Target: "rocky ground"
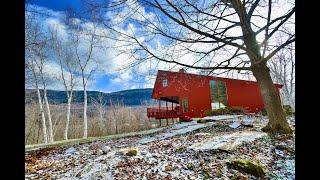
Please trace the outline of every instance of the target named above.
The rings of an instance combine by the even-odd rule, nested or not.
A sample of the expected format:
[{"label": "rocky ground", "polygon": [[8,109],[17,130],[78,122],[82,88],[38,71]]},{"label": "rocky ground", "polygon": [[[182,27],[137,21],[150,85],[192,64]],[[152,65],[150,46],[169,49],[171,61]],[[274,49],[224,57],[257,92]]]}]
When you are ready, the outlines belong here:
[{"label": "rocky ground", "polygon": [[[167,129],[152,135],[144,136],[137,136],[113,140],[98,141],[66,148],[52,148],[26,153],[25,158],[26,171],[25,173],[26,179],[295,179],[295,139],[294,135],[275,135],[271,136],[261,132],[260,128],[266,124],[267,120],[262,117],[246,117],[202,123],[193,122],[177,124]],[[241,170],[228,165],[235,159],[248,160],[256,164],[263,169],[263,175],[259,176],[254,173]],[[294,130],[294,118],[291,117],[287,119]],[[243,119],[247,120],[250,125],[239,125]]]}]

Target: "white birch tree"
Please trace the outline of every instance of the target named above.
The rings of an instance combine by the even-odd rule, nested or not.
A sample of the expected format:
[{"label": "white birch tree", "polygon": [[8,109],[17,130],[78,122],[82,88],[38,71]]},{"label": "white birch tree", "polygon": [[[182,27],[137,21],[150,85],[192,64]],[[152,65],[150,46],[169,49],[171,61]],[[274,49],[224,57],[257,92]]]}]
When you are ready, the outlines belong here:
[{"label": "white birch tree", "polygon": [[97,61],[93,56],[94,52],[99,46],[100,38],[95,35],[97,26],[94,22],[85,27],[82,25],[72,26],[74,27],[70,30],[71,34],[72,47],[74,48],[75,57],[80,73],[84,97],[83,117],[84,119],[84,127],[83,138],[88,138],[88,129],[87,106],[88,100],[87,93],[88,83],[91,79],[93,74],[97,69]]},{"label": "white birch tree", "polygon": [[74,74],[76,70],[76,63],[74,55],[71,48],[70,47],[70,41],[62,41],[58,36],[56,27],[55,29],[51,29],[51,36],[53,40],[53,47],[56,58],[60,67],[60,75],[59,80],[61,80],[63,84],[67,97],[67,108],[66,123],[64,133],[64,139],[68,141],[68,135],[69,127],[71,112],[71,104],[73,96],[73,92],[74,88],[76,85],[75,76]]},{"label": "white birch tree", "polygon": [[26,13],[25,34],[26,34],[25,41],[26,54],[25,59],[26,74],[29,74],[25,77],[30,77],[27,81],[28,85],[36,89],[38,100],[39,108],[41,116],[41,120],[43,136],[43,141],[44,143],[48,143],[48,138],[46,124],[46,120],[40,89],[41,83],[39,71],[43,66],[43,64],[37,62],[37,57],[35,51],[36,51],[38,46],[43,44],[43,40],[41,37],[40,27],[38,23],[36,23],[34,15],[29,13]]}]

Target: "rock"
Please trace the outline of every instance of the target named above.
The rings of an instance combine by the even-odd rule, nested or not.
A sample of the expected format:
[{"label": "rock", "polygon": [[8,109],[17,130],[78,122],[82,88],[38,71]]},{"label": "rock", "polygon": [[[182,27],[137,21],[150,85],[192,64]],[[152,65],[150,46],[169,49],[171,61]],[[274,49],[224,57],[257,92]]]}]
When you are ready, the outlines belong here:
[{"label": "rock", "polygon": [[77,153],[77,150],[73,147],[68,148],[65,152],[65,155],[73,155]]},{"label": "rock", "polygon": [[258,177],[264,177],[265,175],[265,173],[261,165],[259,165],[259,164],[249,160],[237,159],[235,160],[230,161],[232,162],[227,162],[227,166],[232,169],[234,169],[247,173],[251,174]]},{"label": "rock", "polygon": [[169,165],[167,165],[164,167],[165,171],[173,171],[174,169],[175,168]]},{"label": "rock", "polygon": [[250,179],[243,174],[238,172],[236,173],[234,173],[232,177],[231,175],[231,179],[243,180],[247,180]]},{"label": "rock", "polygon": [[137,154],[137,150],[135,149],[129,149],[127,153],[125,154],[128,156],[136,156]]},{"label": "rock", "polygon": [[194,169],[194,165],[190,163],[191,164],[187,164],[187,169],[189,170],[193,170]]},{"label": "rock", "polygon": [[117,155],[123,156],[124,154],[124,152],[120,151],[118,151],[114,154]]},{"label": "rock", "polygon": [[283,151],[276,149],[275,150],[275,154],[283,158],[285,158],[286,157]]},{"label": "rock", "polygon": [[103,154],[106,154],[111,151],[111,148],[108,146],[104,146],[100,149],[103,151]]},{"label": "rock", "polygon": [[202,166],[205,164],[205,161],[202,159],[201,158],[199,165]]},{"label": "rock", "polygon": [[196,121],[198,122],[196,123],[206,123],[208,121],[205,119],[200,119]]},{"label": "rock", "polygon": [[185,151],[187,149],[184,147],[178,147],[178,149],[177,147],[175,151],[178,153],[181,153]]},{"label": "rock", "polygon": [[152,158],[148,158],[147,162],[150,164],[153,164],[157,162],[157,159],[155,158],[150,157]]},{"label": "rock", "polygon": [[90,151],[91,150],[101,149],[101,144],[97,143],[92,143],[89,147]]},{"label": "rock", "polygon": [[246,119],[242,121],[241,124],[242,126],[247,127],[253,127],[253,121],[250,119]]},{"label": "rock", "polygon": [[157,158],[160,156],[157,154],[152,154],[152,157]]},{"label": "rock", "polygon": [[95,156],[96,155],[101,155],[105,153],[100,149],[98,149],[94,151]]},{"label": "rock", "polygon": [[188,175],[188,179],[192,180],[196,180],[197,178],[194,176]]},{"label": "rock", "polygon": [[238,128],[241,124],[237,121],[235,121],[230,125],[228,126],[232,128],[234,129]]},{"label": "rock", "polygon": [[147,155],[147,152],[145,151],[141,151],[140,154],[143,155]]}]

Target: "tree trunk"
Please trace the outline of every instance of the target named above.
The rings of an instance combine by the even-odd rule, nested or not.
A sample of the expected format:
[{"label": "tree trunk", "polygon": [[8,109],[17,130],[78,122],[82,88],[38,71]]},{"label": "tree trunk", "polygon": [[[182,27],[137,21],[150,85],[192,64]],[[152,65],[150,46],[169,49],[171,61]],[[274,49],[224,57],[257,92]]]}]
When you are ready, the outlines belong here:
[{"label": "tree trunk", "polygon": [[84,85],[84,133],[83,138],[87,138],[87,95],[86,88]]},{"label": "tree trunk", "polygon": [[269,121],[266,127],[262,128],[263,131],[273,133],[283,133],[288,134],[292,133],[292,131],[287,121],[283,111],[279,94],[277,92],[270,75],[269,69],[266,65],[266,63],[261,63],[254,66],[252,66],[252,72],[256,79],[260,89],[263,98]]},{"label": "tree trunk", "polygon": [[49,132],[49,142],[53,142],[53,132],[52,123],[50,109],[47,97],[46,89],[44,89],[44,98],[46,106],[48,116]]},{"label": "tree trunk", "polygon": [[44,143],[48,143],[48,139],[47,135],[46,124],[45,116],[42,104],[41,96],[39,88],[37,88],[38,100],[41,114],[42,122],[42,127],[44,139]]},{"label": "tree trunk", "polygon": [[115,119],[115,126],[116,134],[118,134],[118,128],[117,119]]},{"label": "tree trunk", "polygon": [[68,100],[67,107],[68,105],[67,110],[67,116],[65,130],[64,135],[64,139],[67,140],[68,140],[68,133],[70,118],[71,105],[72,97],[72,92],[71,90],[69,97],[68,96]]}]

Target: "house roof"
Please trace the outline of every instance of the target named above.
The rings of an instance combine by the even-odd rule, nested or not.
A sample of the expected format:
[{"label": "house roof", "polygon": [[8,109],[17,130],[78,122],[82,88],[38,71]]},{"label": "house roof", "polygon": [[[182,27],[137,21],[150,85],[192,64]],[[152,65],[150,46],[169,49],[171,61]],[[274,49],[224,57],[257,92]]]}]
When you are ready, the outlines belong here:
[{"label": "house roof", "polygon": [[[214,76],[202,75],[190,73],[183,72],[185,74],[190,75],[188,76],[200,77],[204,77],[202,78],[208,77],[212,77],[216,79],[227,80],[231,80],[240,81],[252,83],[257,83],[257,81],[246,80],[238,79],[230,78],[218,77]],[[181,72],[166,71],[164,70],[158,70],[158,72],[157,76],[164,73],[173,74],[173,75],[176,74],[183,73]],[[283,86],[282,84],[274,83],[278,88],[282,88]]]}]

